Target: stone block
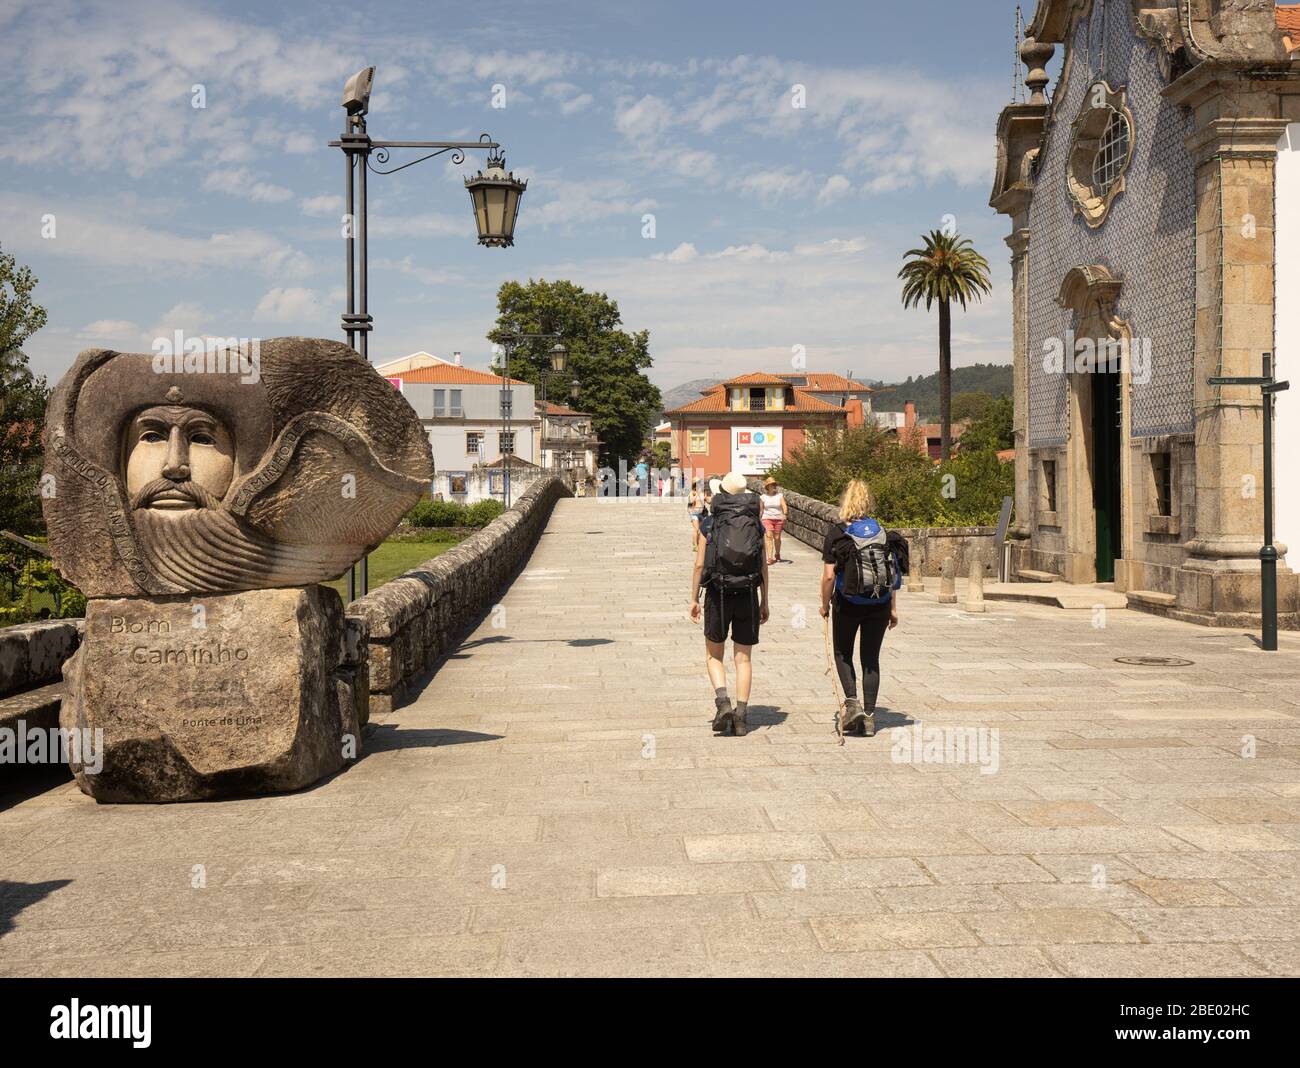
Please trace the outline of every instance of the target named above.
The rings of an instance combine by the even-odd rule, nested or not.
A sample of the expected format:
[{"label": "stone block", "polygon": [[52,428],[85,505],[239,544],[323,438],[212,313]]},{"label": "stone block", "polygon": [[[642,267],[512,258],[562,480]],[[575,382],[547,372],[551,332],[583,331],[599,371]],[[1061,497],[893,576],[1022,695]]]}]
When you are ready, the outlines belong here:
[{"label": "stone block", "polygon": [[0,696],[57,681],[60,677],[62,665],[73,653],[80,641],[81,620],[55,620],[19,625],[0,629]]},{"label": "stone block", "polygon": [[100,801],[131,802],[177,801],[296,790],[340,769],[360,751],[360,711],[366,692],[364,664],[342,662],[345,622],[339,595],[327,587],[310,586],[204,596],[93,599],[87,604],[86,639],[65,670],[69,690],[59,718],[63,728],[102,731],[102,768],[93,774],[77,761],[70,766],[82,790]]}]

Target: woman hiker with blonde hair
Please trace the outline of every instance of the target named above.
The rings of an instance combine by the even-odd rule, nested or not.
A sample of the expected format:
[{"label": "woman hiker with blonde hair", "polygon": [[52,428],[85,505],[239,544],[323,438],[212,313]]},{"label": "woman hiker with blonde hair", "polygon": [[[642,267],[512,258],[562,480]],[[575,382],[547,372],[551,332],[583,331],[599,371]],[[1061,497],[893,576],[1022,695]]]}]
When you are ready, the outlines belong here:
[{"label": "woman hiker with blonde hair", "polygon": [[[837,720],[841,736],[852,733],[871,737],[875,732],[874,713],[880,685],[880,652],[885,633],[898,624],[896,591],[901,585],[901,574],[906,565],[899,558],[901,537],[888,534],[872,516],[872,498],[865,482],[855,479],[849,482],[840,499],[838,524],[829,527],[824,540],[822,555],[824,566],[821,582],[821,616],[831,618],[835,666],[845,698]],[[862,672],[862,701],[858,700],[853,648],[859,637]],[[906,543],[902,541],[901,550],[906,554]]]}]

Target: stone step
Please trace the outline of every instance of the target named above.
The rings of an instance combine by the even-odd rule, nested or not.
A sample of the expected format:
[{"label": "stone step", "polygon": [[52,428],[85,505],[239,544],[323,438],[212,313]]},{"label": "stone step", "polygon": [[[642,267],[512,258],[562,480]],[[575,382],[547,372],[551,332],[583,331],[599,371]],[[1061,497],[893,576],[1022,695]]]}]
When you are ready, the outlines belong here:
[{"label": "stone step", "polygon": [[1022,569],[1017,574],[1017,581],[1025,582],[1048,583],[1060,582],[1060,576],[1049,572]]},{"label": "stone step", "polygon": [[1156,591],[1138,590],[1131,590],[1126,593],[1130,601],[1157,607],[1174,607],[1176,600],[1175,595]]},{"label": "stone step", "polygon": [[50,684],[0,698],[0,729],[8,728],[16,731],[19,720],[24,722],[27,730],[44,729],[58,726],[59,712],[65,683],[61,680]]},{"label": "stone step", "polygon": [[1086,611],[1101,607],[1111,610],[1127,609],[1128,598],[1110,588],[1065,583],[1058,580],[1051,583],[1026,582],[986,584],[984,592],[986,600],[1021,601],[1042,604],[1069,610]]}]

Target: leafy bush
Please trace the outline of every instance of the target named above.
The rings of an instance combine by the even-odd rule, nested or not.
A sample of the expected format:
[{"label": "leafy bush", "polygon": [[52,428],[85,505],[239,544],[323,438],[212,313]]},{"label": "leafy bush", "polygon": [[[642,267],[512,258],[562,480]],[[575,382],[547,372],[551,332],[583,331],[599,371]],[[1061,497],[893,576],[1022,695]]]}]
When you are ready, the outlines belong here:
[{"label": "leafy bush", "polygon": [[408,513],[407,518],[412,525],[419,527],[445,527],[466,525],[466,506],[458,502],[426,499],[419,502]]},{"label": "leafy bush", "polygon": [[833,434],[816,435],[771,473],[786,489],[835,504],[846,485],[854,477],[866,481],[875,499],[875,514],[882,522],[895,527],[989,525],[997,521],[1003,497],[1014,494],[1014,465],[1000,463],[993,448],[981,448],[958,452],[948,463],[938,464],[914,449],[900,446],[892,435],[873,425]]},{"label": "leafy bush", "polygon": [[490,499],[475,502],[464,509],[464,525],[474,527],[484,527],[504,512],[504,507],[502,502]]}]

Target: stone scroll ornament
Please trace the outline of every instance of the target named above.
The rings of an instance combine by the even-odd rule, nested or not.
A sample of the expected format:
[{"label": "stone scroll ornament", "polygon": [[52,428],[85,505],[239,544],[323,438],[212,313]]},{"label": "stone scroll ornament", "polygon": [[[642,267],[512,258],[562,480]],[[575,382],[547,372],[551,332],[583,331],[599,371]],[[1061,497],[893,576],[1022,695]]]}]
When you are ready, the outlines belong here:
[{"label": "stone scroll ornament", "polygon": [[327,339],[285,338],[263,341],[254,349],[168,358],[94,348],[82,352],[54,392],[47,408],[44,511],[55,565],[88,598],[85,640],[64,671],[68,686],[60,720],[86,735],[85,749],[102,729],[102,754],[71,763],[82,790],[103,801],[163,801],[298,789],[338,769],[357,752],[366,703],[365,642],[349,632],[338,593],[315,584],[336,578],[382,541],[426,491],[433,473],[429,441],[410,404],[349,347]]}]

